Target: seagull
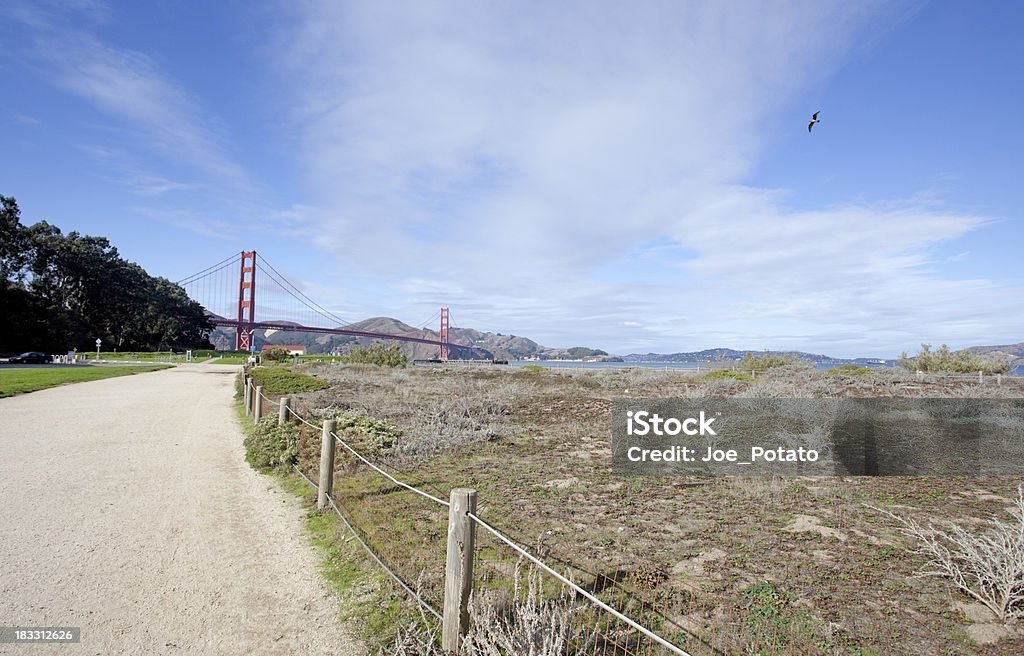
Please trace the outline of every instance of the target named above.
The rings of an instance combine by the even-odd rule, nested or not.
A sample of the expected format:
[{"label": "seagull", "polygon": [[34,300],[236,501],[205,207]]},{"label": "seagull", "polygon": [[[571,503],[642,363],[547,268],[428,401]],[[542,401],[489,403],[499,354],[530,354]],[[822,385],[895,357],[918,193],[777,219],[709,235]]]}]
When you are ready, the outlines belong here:
[{"label": "seagull", "polygon": [[820,114],[820,110],[812,114],[812,118],[808,126],[808,132],[810,133],[814,124],[819,122],[818,115]]}]

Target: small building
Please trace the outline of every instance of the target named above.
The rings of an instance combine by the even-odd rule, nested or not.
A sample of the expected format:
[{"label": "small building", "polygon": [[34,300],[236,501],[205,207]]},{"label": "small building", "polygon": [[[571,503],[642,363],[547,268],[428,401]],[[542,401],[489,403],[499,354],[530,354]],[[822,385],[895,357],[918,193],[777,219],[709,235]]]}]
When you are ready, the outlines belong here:
[{"label": "small building", "polygon": [[261,353],[267,353],[268,351],[279,350],[283,350],[289,355],[305,355],[305,347],[301,345],[268,344],[264,344],[261,349]]}]

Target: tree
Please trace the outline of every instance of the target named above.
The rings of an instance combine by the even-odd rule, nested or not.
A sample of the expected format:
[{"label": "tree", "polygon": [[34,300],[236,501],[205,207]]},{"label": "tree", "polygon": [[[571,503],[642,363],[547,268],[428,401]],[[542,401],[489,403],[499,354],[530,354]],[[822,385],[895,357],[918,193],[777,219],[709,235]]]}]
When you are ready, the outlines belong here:
[{"label": "tree", "polygon": [[18,278],[25,267],[25,229],[20,223],[20,210],[14,198],[0,195],[0,281],[5,284]]},{"label": "tree", "polygon": [[912,358],[908,357],[906,353],[902,353],[899,362],[901,366],[912,371],[939,372],[975,373],[980,371],[989,374],[1005,374],[1012,368],[1008,361],[987,357],[977,356],[968,351],[964,350],[952,352],[945,343],[937,351],[932,351],[930,344],[922,344],[922,348],[917,355]]},{"label": "tree", "polygon": [[20,224],[20,212],[14,198],[0,196],[0,285],[0,304],[5,320],[0,328],[0,352],[33,349],[58,352],[73,348],[89,349],[97,338],[121,350],[162,350],[168,348],[190,348],[207,346],[211,325],[202,306],[189,298],[183,289],[164,278],[153,277],[136,263],[125,261],[107,238],[73,233],[64,234],[58,227],[42,221],[26,228]]}]

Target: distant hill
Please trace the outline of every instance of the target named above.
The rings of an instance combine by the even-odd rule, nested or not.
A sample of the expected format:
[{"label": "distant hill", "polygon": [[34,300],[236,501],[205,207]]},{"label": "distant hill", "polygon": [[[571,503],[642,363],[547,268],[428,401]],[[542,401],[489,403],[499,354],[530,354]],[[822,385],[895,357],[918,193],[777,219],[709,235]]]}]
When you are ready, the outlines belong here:
[{"label": "distant hill", "polygon": [[[762,354],[766,351],[748,350],[743,351],[726,348],[718,348],[692,352],[683,352],[668,354],[649,353],[645,354],[631,354],[622,357],[624,362],[663,362],[667,363],[688,362],[728,362],[742,360],[747,353]],[[816,354],[798,351],[767,351],[771,355],[792,357],[797,360],[808,361],[816,363],[863,364],[879,364],[886,361],[875,358],[836,358],[821,354]]]},{"label": "distant hill", "polygon": [[970,347],[963,350],[979,355],[1009,360],[1012,366],[1020,366],[1024,365],[1024,342],[1015,344],[992,346],[982,346]]},{"label": "distant hill", "polygon": [[[593,360],[617,360],[602,350],[583,347],[558,348],[545,347],[525,337],[453,327],[448,337],[453,347],[464,346],[482,350],[477,357],[482,356],[488,359]],[[378,340],[371,338],[303,332],[257,330],[254,339],[257,349],[264,344],[293,344],[305,346],[307,353],[343,353],[355,346],[365,346]],[[435,330],[419,329],[389,317],[374,317],[345,326],[350,329],[438,340],[440,335]],[[392,342],[398,344],[410,359],[429,359],[439,357],[438,348],[434,345],[399,342]],[[234,347],[234,330],[218,328],[210,336],[215,348],[226,350]],[[469,350],[451,354],[461,358],[473,357]],[[298,325],[291,322],[279,322],[291,325]]]},{"label": "distant hill", "polygon": [[[727,348],[717,348],[691,352],[631,354],[619,357],[598,349],[578,346],[566,348],[556,348],[544,346],[526,337],[508,334],[480,331],[469,328],[451,328],[450,343],[482,350],[478,357],[513,360],[567,360],[677,363],[682,362],[729,362],[742,360],[746,353],[762,354],[762,350],[738,350]],[[305,332],[260,331],[255,334],[257,349],[265,343],[303,345],[308,353],[343,353],[355,346],[363,346],[373,343],[376,339]],[[440,339],[436,330],[416,328],[391,317],[374,317],[345,326],[351,329],[419,337],[434,340]],[[799,351],[767,351],[772,355],[781,355],[818,364],[880,364],[894,361],[875,358],[841,358]],[[1024,366],[1024,342],[1010,345],[968,347],[964,350],[981,355],[1007,359],[1015,366]],[[426,344],[395,342],[400,345],[404,353],[412,359],[430,359],[438,357],[438,347]],[[234,347],[234,330],[219,328],[210,335],[215,348],[226,350]],[[472,357],[468,351],[452,353],[460,358]],[[296,326],[293,322],[279,322]]]},{"label": "distant hill", "polygon": [[[742,360],[746,353],[760,354],[765,351],[751,350],[747,351],[724,348],[718,348],[692,352],[683,352],[667,354],[651,353],[626,355],[621,358],[626,362],[706,362],[710,363],[718,361],[728,362]],[[836,358],[831,356],[797,351],[767,351],[772,355],[791,356],[798,360],[830,364],[870,364],[891,363],[897,359],[861,358]],[[1024,343],[1010,345],[969,347],[962,350],[977,354],[1007,360],[1014,366],[1024,366]]]}]

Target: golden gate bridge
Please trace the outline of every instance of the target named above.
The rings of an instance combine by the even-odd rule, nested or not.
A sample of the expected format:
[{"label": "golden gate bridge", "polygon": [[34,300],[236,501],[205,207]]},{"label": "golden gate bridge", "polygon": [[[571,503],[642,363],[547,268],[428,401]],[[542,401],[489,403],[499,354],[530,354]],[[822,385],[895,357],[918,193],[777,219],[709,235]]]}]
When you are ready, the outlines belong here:
[{"label": "golden gate bridge", "polygon": [[353,323],[320,305],[287,279],[262,256],[257,267],[257,252],[242,251],[177,282],[193,300],[203,305],[212,324],[218,327],[233,329],[235,333],[234,350],[251,351],[255,346],[255,331],[260,330],[317,333],[437,345],[439,360],[488,358],[489,354],[484,349],[450,343],[450,308],[440,307],[437,340],[417,330],[416,334],[404,333],[387,333],[353,327]]}]

